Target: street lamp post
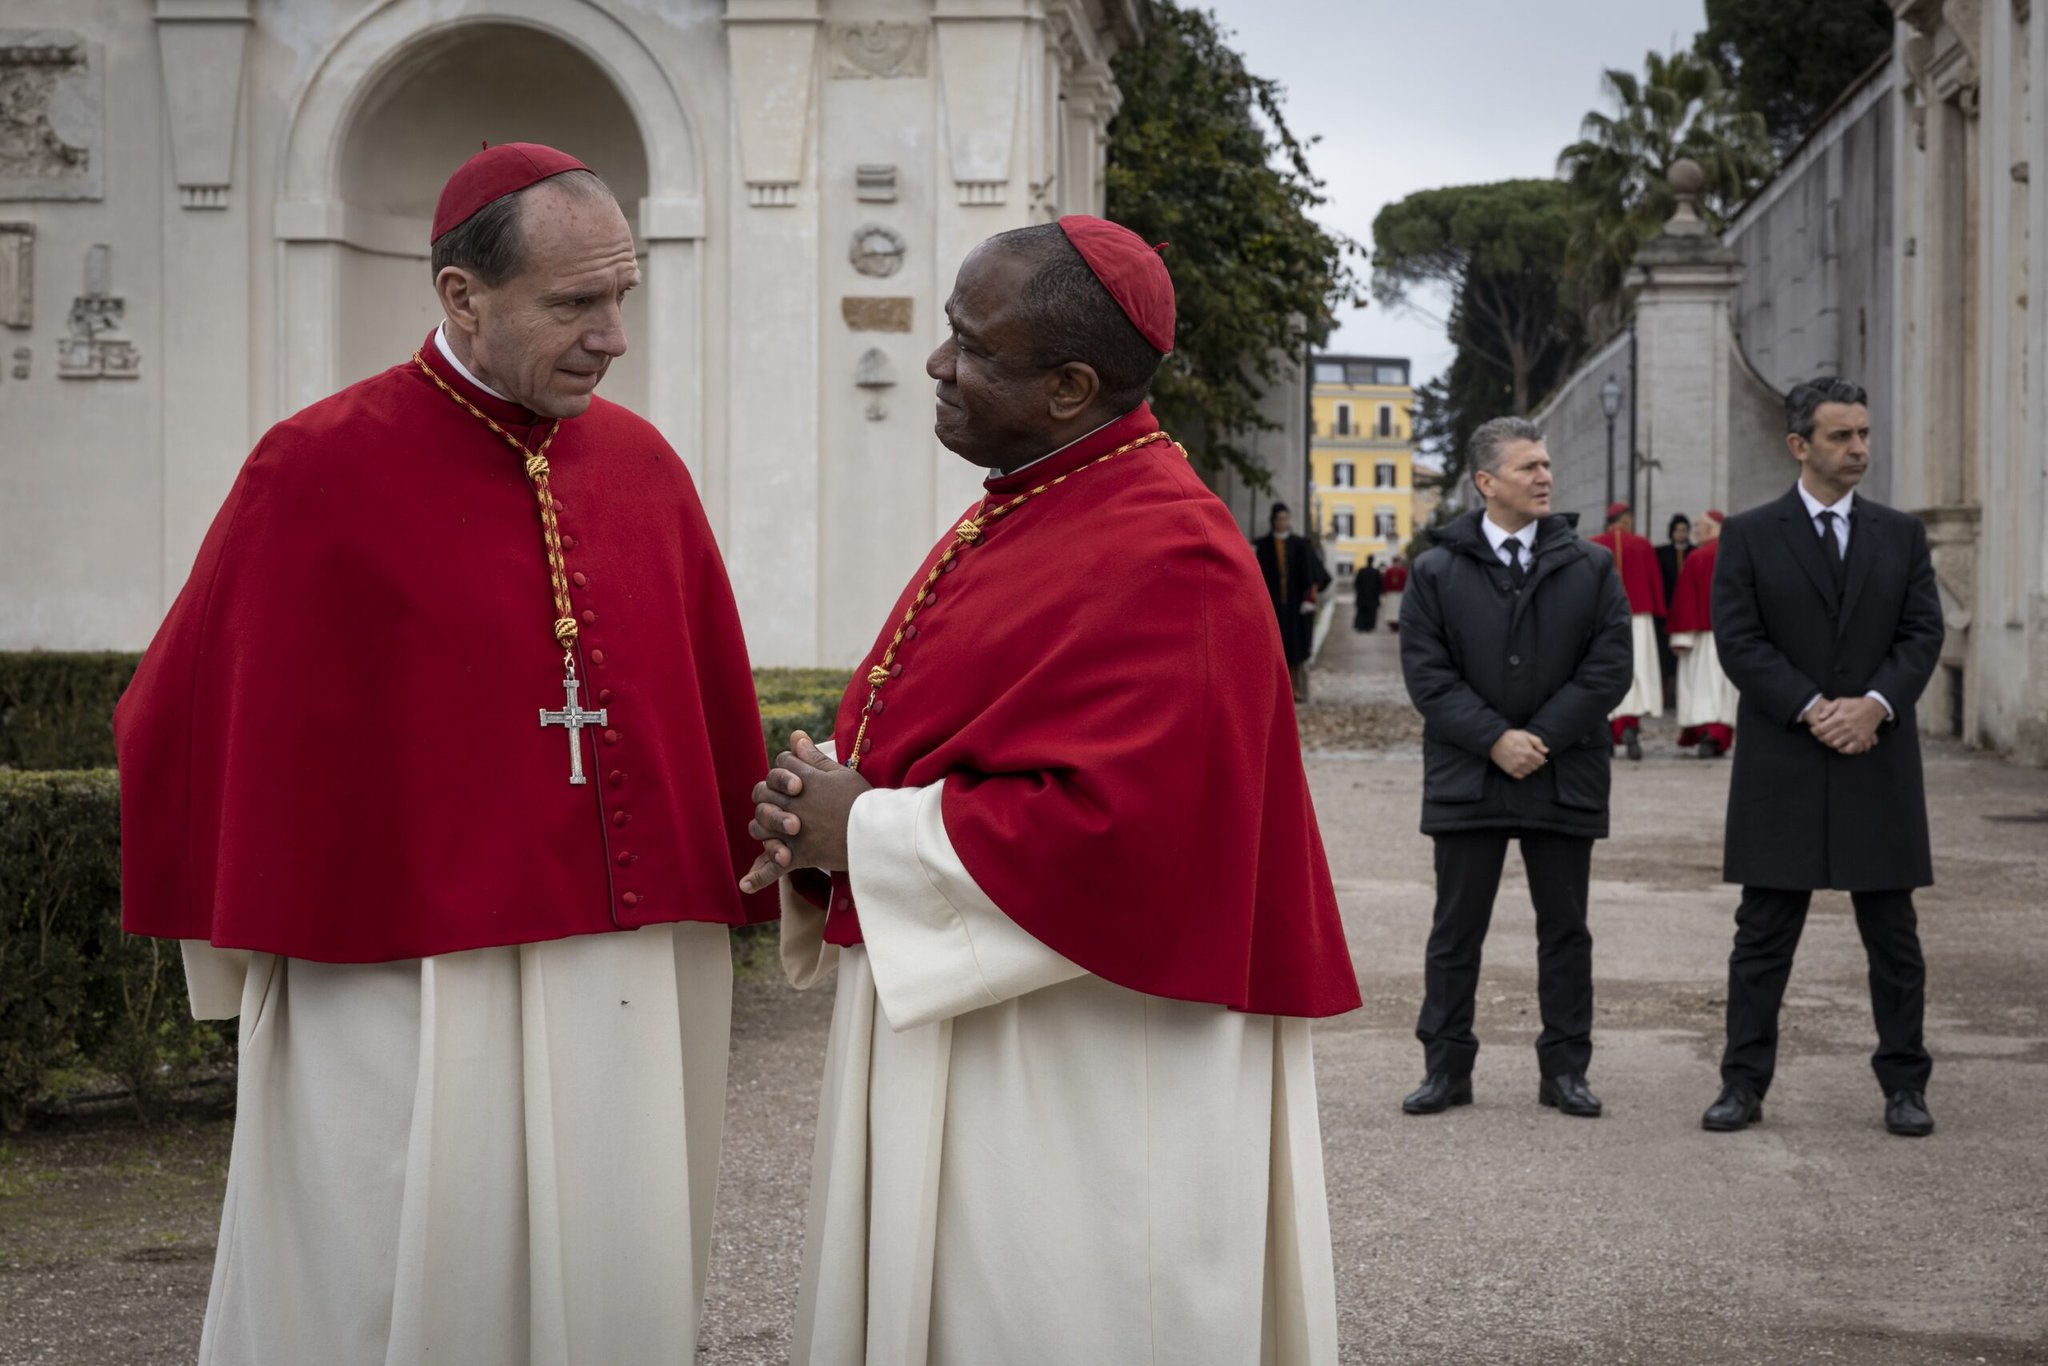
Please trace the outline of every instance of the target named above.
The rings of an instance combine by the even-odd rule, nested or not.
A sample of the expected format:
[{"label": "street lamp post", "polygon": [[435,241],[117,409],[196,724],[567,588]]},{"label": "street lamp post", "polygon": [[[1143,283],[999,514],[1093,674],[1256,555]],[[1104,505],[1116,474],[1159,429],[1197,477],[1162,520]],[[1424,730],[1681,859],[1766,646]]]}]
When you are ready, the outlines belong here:
[{"label": "street lamp post", "polygon": [[1616,499],[1615,442],[1615,426],[1622,399],[1622,389],[1614,375],[1610,373],[1598,392],[1602,409],[1606,419],[1607,442],[1606,489],[1606,505],[1611,507]]}]

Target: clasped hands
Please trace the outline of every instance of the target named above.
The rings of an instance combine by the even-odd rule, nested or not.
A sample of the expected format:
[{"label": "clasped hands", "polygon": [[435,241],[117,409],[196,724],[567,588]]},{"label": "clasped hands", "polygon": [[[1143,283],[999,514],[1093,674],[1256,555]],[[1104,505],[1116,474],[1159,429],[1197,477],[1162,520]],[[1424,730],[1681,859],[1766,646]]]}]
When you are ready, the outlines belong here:
[{"label": "clasped hands", "polygon": [[738,885],[748,894],[767,889],[793,869],[808,867],[837,872],[847,868],[847,829],[854,800],[872,787],[860,774],[825,755],[803,731],[792,733],[790,750],[778,756],[768,776],[752,790],[755,811],[748,835],[761,842],[764,850]]},{"label": "clasped hands", "polygon": [[1489,751],[1490,760],[1511,778],[1520,780],[1534,773],[1547,762],[1549,752],[1546,742],[1528,730],[1508,729],[1496,740]]},{"label": "clasped hands", "polygon": [[1817,739],[1843,755],[1864,754],[1875,746],[1878,730],[1888,715],[1883,704],[1871,697],[1851,697],[1835,699],[1824,698],[1811,705],[1799,718]]}]

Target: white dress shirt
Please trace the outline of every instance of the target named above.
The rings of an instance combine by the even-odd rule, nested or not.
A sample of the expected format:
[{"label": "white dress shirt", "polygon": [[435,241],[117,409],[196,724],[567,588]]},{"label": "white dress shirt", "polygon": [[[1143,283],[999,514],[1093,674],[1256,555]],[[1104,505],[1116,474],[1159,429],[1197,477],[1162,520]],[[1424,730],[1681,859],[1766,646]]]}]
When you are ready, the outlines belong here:
[{"label": "white dress shirt", "polygon": [[[1806,509],[1813,532],[1818,537],[1826,529],[1821,519],[1822,512],[1831,512],[1835,514],[1832,528],[1841,554],[1846,561],[1850,534],[1850,518],[1855,498],[1854,490],[1849,491],[1833,504],[1825,504],[1806,487],[1802,479],[1796,486],[1800,497]],[[1896,720],[1895,713],[1889,701],[1880,693],[1874,690],[1864,694],[1870,698],[1876,700],[1883,706],[1888,720]],[[1802,719],[1811,708],[1822,699],[1822,694],[1817,692],[1800,714]]]},{"label": "white dress shirt", "polygon": [[1537,523],[1532,521],[1517,531],[1509,532],[1499,527],[1488,515],[1483,515],[1481,524],[1490,546],[1504,565],[1512,568],[1516,562],[1506,547],[1509,541],[1518,541],[1521,547],[1519,553],[1523,567],[1528,568],[1532,563],[1533,550],[1537,532]]}]

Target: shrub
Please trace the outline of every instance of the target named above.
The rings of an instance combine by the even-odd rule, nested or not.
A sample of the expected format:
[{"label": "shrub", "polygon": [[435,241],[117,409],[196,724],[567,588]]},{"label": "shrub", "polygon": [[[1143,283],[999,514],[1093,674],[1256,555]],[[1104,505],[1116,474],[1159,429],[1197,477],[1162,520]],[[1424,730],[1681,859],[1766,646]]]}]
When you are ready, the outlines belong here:
[{"label": "shrub", "polygon": [[55,1082],[72,1068],[103,1072],[126,1085],[143,1113],[199,1066],[227,1058],[232,1048],[218,1025],[188,1017],[180,952],[173,942],[131,939],[120,928],[118,785],[113,771],[0,772],[0,1128],[19,1130],[30,1103],[47,1095]]},{"label": "shrub", "polygon": [[125,653],[78,653],[33,651],[24,653],[0,652],[0,767],[40,770],[110,767],[114,762],[111,722],[115,704],[134,672],[140,655]]}]

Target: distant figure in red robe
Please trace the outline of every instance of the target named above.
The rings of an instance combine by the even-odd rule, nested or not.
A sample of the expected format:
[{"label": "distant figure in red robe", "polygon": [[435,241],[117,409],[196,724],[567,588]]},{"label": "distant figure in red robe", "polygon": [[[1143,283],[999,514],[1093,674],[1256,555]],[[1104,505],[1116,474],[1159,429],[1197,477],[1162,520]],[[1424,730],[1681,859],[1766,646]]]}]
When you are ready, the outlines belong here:
[{"label": "distant figure in red robe", "polygon": [[1721,668],[1713,630],[1711,603],[1714,570],[1718,559],[1720,530],[1725,514],[1711,509],[1699,523],[1697,544],[1685,558],[1667,620],[1672,649],[1679,657],[1677,692],[1680,748],[1697,746],[1700,758],[1717,757],[1732,748],[1739,693]]},{"label": "distant figure in red robe", "polygon": [[651,424],[593,393],[626,344],[620,303],[639,278],[633,237],[612,192],[578,160],[545,146],[506,143],[473,156],[447,181],[431,229],[432,279],[443,321],[408,358],[272,426],[245,464],[117,712],[125,924],[132,933],[183,939],[194,1014],[241,1020],[236,1122],[215,1271],[197,1358],[207,1366],[327,1366],[370,1361],[690,1363],[705,1283],[731,1021],[728,928],[775,912],[733,885],[756,851],[745,834],[764,747],[742,633],[722,561],[686,467]]},{"label": "distant figure in red robe", "polygon": [[1641,760],[1640,725],[1642,717],[1662,715],[1664,704],[1662,672],[1658,656],[1656,623],[1665,613],[1667,600],[1654,546],[1646,538],[1634,533],[1632,511],[1627,503],[1615,502],[1607,509],[1607,531],[1588,539],[1610,550],[1630,602],[1634,648],[1633,685],[1609,719],[1614,744],[1624,745],[1631,760]]},{"label": "distant figure in red robe", "polygon": [[1381,577],[1383,594],[1381,610],[1388,618],[1388,627],[1390,631],[1398,632],[1402,598],[1409,576],[1409,570],[1399,555],[1395,555]]}]

